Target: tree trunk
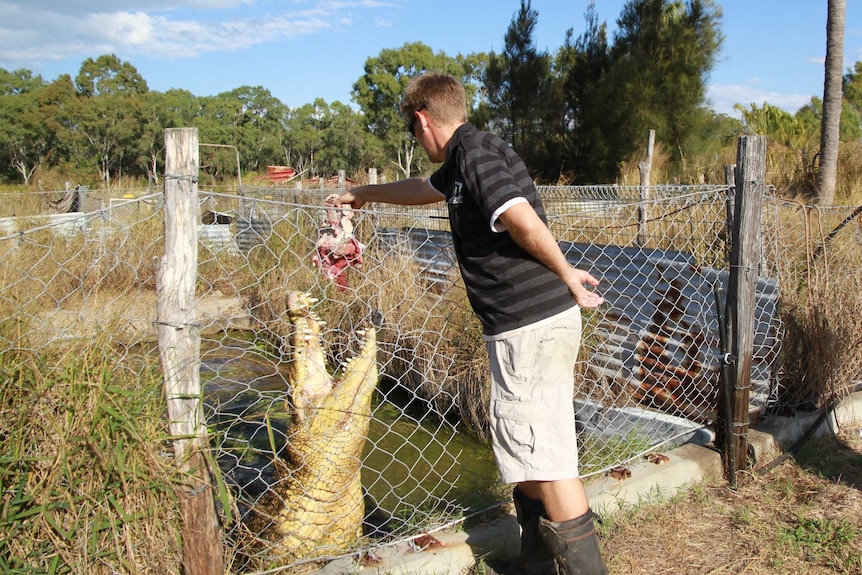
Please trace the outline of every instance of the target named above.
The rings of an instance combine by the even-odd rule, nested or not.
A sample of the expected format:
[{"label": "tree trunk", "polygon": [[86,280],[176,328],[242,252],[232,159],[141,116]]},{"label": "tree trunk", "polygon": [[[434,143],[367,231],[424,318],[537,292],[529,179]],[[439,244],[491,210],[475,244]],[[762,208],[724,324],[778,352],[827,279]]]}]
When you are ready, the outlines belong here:
[{"label": "tree trunk", "polygon": [[822,205],[833,205],[837,178],[837,169],[839,145],[840,120],[843,94],[843,55],[846,0],[828,0],[827,33],[823,109],[821,125],[820,158],[818,177],[817,204]]}]

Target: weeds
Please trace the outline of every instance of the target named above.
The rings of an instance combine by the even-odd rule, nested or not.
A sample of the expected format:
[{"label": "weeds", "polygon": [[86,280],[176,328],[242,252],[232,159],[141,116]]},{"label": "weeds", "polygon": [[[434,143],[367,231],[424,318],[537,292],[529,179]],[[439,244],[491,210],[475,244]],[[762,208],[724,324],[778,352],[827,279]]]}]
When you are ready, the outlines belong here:
[{"label": "weeds", "polygon": [[808,561],[819,563],[838,570],[844,573],[857,573],[862,567],[862,554],[852,551],[852,545],[862,534],[862,530],[847,519],[804,518],[800,517],[790,526],[782,526],[779,532],[778,539],[780,543],[792,548],[799,548]]},{"label": "weeds", "polygon": [[63,352],[7,352],[2,356],[3,382],[0,392],[0,415],[5,425],[0,437],[0,557],[0,571],[39,573],[124,573],[179,571],[178,522],[173,491],[176,475],[163,451],[167,428],[162,416],[160,378],[149,368],[136,377],[124,372],[104,339],[88,349],[70,349]]},{"label": "weeds", "polygon": [[[859,427],[853,424],[839,437],[828,436],[811,441],[795,460],[787,461],[766,475],[747,475],[735,490],[720,483],[702,483],[666,501],[649,501],[606,517],[601,534],[603,552],[611,572],[644,575],[671,573],[682,575],[701,575],[705,573],[745,573],[751,575],[765,575],[775,573],[805,573],[816,575],[859,573],[862,559],[862,491],[840,478],[862,474],[862,440],[849,433]],[[827,477],[818,473],[824,454],[831,454],[829,468],[843,471]]]}]

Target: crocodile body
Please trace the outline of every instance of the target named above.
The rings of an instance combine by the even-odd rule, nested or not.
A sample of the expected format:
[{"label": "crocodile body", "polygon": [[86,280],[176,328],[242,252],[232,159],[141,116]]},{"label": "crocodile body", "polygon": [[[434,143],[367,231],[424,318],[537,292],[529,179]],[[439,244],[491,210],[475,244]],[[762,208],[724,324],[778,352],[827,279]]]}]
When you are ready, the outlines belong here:
[{"label": "crocodile body", "polygon": [[291,386],[293,415],[283,456],[275,459],[275,482],[254,506],[247,525],[252,534],[266,541],[264,554],[280,563],[336,553],[351,548],[361,534],[364,515],[363,493],[360,481],[361,457],[371,419],[371,400],[378,378],[376,359],[376,331],[373,325],[356,333],[362,337],[361,351],[348,361],[340,379],[336,380],[328,374],[320,330],[322,323],[310,308],[315,300],[305,293],[293,292],[288,297],[288,315],[293,328],[289,340],[291,357],[286,375]]}]

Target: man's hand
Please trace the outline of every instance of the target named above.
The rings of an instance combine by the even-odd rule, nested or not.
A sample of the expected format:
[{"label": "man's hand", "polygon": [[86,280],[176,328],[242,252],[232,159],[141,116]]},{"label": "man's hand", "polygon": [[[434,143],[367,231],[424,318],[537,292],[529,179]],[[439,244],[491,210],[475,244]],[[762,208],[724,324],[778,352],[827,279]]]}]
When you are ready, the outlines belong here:
[{"label": "man's hand", "polygon": [[588,290],[585,286],[587,285],[595,287],[599,285],[599,280],[594,277],[586,271],[573,268],[571,268],[571,272],[564,280],[569,288],[571,294],[580,307],[585,308],[594,308],[604,303],[604,298],[592,291]]},{"label": "man's hand", "polygon": [[357,210],[362,208],[367,202],[358,198],[354,191],[359,192],[362,188],[356,188],[353,190],[345,191],[338,199],[338,203],[345,205],[349,205],[353,209]]}]

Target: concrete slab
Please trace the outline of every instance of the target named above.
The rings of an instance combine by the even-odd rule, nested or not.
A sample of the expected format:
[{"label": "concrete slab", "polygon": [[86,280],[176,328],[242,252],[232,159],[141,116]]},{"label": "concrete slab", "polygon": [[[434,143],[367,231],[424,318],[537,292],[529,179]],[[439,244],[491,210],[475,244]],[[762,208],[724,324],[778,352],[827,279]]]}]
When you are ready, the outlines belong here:
[{"label": "concrete slab", "polygon": [[[441,544],[420,549],[414,544],[400,543],[379,549],[377,562],[372,565],[362,564],[353,558],[337,560],[314,572],[320,575],[424,575],[467,574],[482,557],[512,557],[518,554],[519,530],[514,515],[510,514],[493,522],[469,528],[455,527],[430,534]],[[593,509],[602,514],[610,514],[643,503],[665,499],[690,486],[705,480],[717,480],[723,477],[720,454],[715,449],[694,444],[686,444],[665,453],[669,461],[659,464],[642,461],[626,466],[631,475],[624,479],[605,478],[590,482],[586,489]],[[798,441],[818,419],[819,413],[800,413],[793,417],[772,417],[749,430],[749,441],[758,464],[765,464]],[[842,426],[862,423],[862,392],[857,392],[844,399],[831,414],[819,423],[815,435],[833,433]]]}]

